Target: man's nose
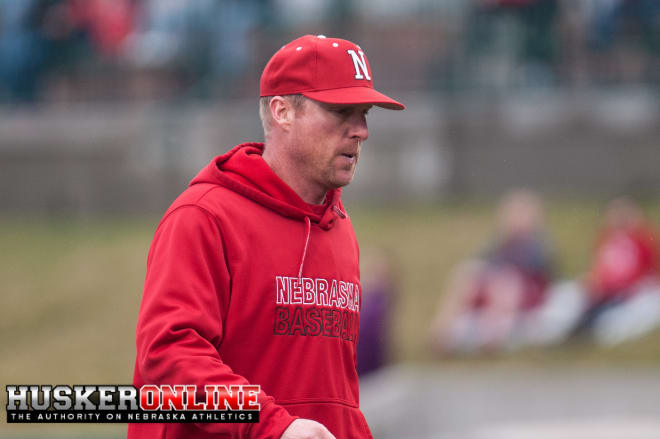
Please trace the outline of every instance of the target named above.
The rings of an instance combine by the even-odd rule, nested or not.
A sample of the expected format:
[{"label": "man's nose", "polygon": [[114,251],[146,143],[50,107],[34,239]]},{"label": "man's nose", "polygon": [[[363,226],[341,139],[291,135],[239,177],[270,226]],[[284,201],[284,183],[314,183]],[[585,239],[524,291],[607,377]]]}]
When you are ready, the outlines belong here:
[{"label": "man's nose", "polygon": [[366,119],[366,115],[361,112],[358,113],[356,112],[351,119],[351,130],[350,137],[355,138],[363,142],[367,140],[369,133]]}]

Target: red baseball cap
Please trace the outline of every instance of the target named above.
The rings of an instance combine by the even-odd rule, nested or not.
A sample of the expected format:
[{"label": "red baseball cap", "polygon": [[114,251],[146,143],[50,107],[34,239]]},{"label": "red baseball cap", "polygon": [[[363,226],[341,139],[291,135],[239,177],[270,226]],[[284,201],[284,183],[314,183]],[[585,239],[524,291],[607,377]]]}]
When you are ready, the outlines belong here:
[{"label": "red baseball cap", "polygon": [[405,110],[404,105],[374,89],[371,71],[367,58],[360,46],[346,40],[320,36],[306,35],[287,44],[275,53],[266,66],[262,74],[260,84],[260,96],[300,94],[317,101],[332,104],[371,104],[393,110]]}]

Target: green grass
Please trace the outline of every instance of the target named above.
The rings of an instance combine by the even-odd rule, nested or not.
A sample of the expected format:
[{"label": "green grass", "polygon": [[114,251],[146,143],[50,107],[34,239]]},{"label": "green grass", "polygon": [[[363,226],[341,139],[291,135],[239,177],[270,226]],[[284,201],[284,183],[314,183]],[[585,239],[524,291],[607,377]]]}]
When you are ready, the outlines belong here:
[{"label": "green grass", "polygon": [[2,306],[0,310],[0,332],[3,379],[13,378],[17,374],[61,381],[76,380],[98,381],[100,372],[103,378],[123,381],[130,379],[131,357],[133,353],[133,333],[148,246],[154,222],[127,221],[84,223],[58,221],[46,223],[4,220],[0,224],[0,240],[3,250],[0,260],[0,275],[3,280]]},{"label": "green grass", "polygon": [[[0,314],[0,375],[5,383],[131,383],[134,357],[134,331],[144,275],[147,252],[158,217],[84,221],[0,219],[0,276],[2,283]],[[361,245],[364,277],[374,254],[384,251],[390,252],[398,263],[398,274],[401,288],[392,342],[397,362],[438,362],[428,350],[428,327],[450,271],[455,264],[478,251],[488,239],[492,230],[492,203],[472,204],[390,209],[351,206],[350,212]],[[564,277],[574,276],[585,270],[603,205],[595,202],[553,202],[547,207],[549,228],[555,244],[560,274]],[[506,364],[515,363],[660,365],[660,333],[656,332],[640,340],[612,349],[597,348],[589,345],[564,347],[545,351],[529,350],[511,355],[475,360]],[[108,437],[120,437],[126,426],[96,426],[96,432],[107,431]],[[660,224],[660,204],[645,206],[655,224]],[[55,436],[60,427],[47,429]],[[8,425],[0,425],[4,437]],[[4,391],[0,402],[5,405]]]},{"label": "green grass", "polygon": [[[44,221],[9,219],[0,219],[0,277],[2,281],[2,304],[0,308],[0,371],[4,384],[113,383],[131,383],[134,357],[134,331],[147,251],[157,219],[79,222],[62,220]],[[34,438],[42,431],[48,431],[55,438],[60,430],[63,437],[70,437],[71,430],[92,431],[86,426],[15,426],[0,425],[0,429],[25,432],[34,430]],[[126,426],[97,426],[96,431],[109,431],[112,437],[123,437]],[[6,397],[4,389],[0,400],[4,408]]]}]

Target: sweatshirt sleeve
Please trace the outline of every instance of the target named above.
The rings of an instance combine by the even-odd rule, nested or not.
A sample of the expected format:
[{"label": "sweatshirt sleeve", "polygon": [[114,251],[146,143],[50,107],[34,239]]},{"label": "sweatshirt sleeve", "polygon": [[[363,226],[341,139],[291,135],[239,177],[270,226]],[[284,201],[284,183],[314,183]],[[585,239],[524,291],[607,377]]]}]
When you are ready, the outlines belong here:
[{"label": "sweatshirt sleeve", "polygon": [[[245,378],[235,373],[220,357],[218,350],[224,336],[233,336],[223,332],[223,320],[226,314],[231,282],[227,267],[220,228],[215,218],[200,206],[188,205],[169,212],[161,222],[156,232],[149,252],[144,292],[138,319],[136,376],[140,376],[143,384],[195,384],[199,390],[207,384],[249,384]],[[295,418],[262,391],[258,397],[261,407],[260,422],[256,424],[238,423],[201,423],[195,425],[210,433],[221,433],[233,438],[277,439]]]}]

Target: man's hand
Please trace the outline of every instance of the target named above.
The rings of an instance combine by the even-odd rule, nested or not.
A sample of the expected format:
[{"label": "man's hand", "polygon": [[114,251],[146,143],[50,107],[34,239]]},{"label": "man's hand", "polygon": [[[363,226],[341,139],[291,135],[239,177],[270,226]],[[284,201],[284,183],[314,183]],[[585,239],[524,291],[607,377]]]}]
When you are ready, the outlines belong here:
[{"label": "man's hand", "polygon": [[336,439],[334,435],[323,425],[315,421],[307,419],[297,419],[291,423],[287,429],[283,433],[280,439]]}]

